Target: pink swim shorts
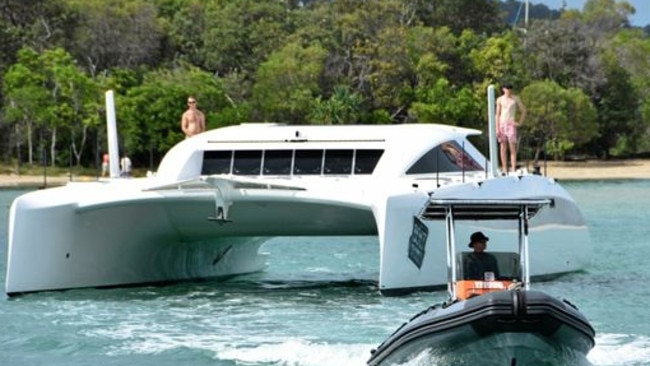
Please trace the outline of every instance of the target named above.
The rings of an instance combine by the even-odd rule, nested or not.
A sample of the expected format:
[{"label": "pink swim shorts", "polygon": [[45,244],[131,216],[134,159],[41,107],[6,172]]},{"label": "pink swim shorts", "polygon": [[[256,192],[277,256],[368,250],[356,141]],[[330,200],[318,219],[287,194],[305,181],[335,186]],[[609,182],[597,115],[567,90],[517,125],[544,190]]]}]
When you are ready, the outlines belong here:
[{"label": "pink swim shorts", "polygon": [[499,143],[506,143],[504,142],[517,143],[517,128],[514,121],[509,121],[504,123],[499,123],[497,129],[497,139]]}]

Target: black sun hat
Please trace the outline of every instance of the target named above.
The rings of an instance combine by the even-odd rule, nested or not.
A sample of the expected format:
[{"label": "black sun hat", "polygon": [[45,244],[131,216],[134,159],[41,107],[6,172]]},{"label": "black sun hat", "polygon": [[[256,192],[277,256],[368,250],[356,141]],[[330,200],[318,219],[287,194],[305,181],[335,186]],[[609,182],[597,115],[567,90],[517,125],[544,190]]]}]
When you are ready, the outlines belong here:
[{"label": "black sun hat", "polygon": [[479,231],[474,233],[470,236],[470,242],[468,245],[469,248],[473,247],[473,243],[477,241],[489,241],[489,238]]}]

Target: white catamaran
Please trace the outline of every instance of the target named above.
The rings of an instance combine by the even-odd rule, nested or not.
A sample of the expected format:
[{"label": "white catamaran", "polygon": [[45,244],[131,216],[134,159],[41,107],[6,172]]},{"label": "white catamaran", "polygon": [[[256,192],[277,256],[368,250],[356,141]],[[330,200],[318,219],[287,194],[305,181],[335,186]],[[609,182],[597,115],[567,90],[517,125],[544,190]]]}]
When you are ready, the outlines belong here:
[{"label": "white catamaran", "polygon": [[[66,186],[31,192],[18,197],[10,208],[6,292],[10,295],[34,291],[143,284],[237,275],[264,270],[266,256],[258,251],[263,242],[278,236],[377,236],[380,259],[378,286],[382,294],[395,294],[443,286],[447,283],[445,242],[436,240],[414,219],[432,198],[553,199],[554,205],[540,214],[531,230],[537,231],[535,244],[530,248],[534,261],[532,276],[549,276],[580,270],[588,263],[591,251],[587,226],[573,198],[552,178],[525,173],[499,176],[496,165],[492,119],[490,161],[466,138],[481,131],[437,124],[302,126],[267,123],[253,123],[215,129],[182,141],[169,151],[152,177],[119,179],[116,166],[111,164],[111,178],[90,182],[70,182]],[[456,233],[467,234],[482,229],[492,233],[491,250],[500,251],[499,236],[511,234],[515,228],[489,222],[483,226],[459,226]],[[108,113],[110,163],[118,161],[114,114]],[[443,224],[433,229],[444,231]]]}]

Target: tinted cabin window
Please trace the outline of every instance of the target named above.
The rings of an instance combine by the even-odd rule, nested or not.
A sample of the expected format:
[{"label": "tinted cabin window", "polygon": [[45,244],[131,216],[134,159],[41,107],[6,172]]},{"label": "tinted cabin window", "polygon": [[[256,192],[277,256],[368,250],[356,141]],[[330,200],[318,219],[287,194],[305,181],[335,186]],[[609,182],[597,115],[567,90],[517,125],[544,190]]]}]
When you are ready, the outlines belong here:
[{"label": "tinted cabin window", "polygon": [[321,174],[321,170],[323,154],[323,150],[295,150],[295,156],[294,169],[293,174],[298,175],[317,175]]},{"label": "tinted cabin window", "polygon": [[235,151],[234,157],[233,168],[233,174],[244,175],[258,175],[260,174],[262,158],[262,151]]},{"label": "tinted cabin window", "polygon": [[264,160],[263,175],[291,175],[291,166],[293,154],[293,150],[281,150],[275,151],[271,150],[267,150],[264,154]]},{"label": "tinted cabin window", "polygon": [[334,175],[338,174],[340,175],[344,174],[348,175],[351,174],[352,168],[353,154],[353,150],[325,150],[324,174]]},{"label": "tinted cabin window", "polygon": [[469,171],[482,170],[482,168],[472,157],[465,153],[460,145],[454,141],[450,141],[441,144],[428,152],[407,170],[407,174],[422,174],[440,172],[454,172]]},{"label": "tinted cabin window", "polygon": [[356,156],[354,170],[354,174],[372,174],[379,160],[383,153],[383,150],[356,150]]},{"label": "tinted cabin window", "polygon": [[203,162],[201,174],[203,175],[222,174],[229,174],[231,165],[232,151],[203,151]]},{"label": "tinted cabin window", "polygon": [[293,150],[265,150],[221,151],[204,151],[201,175],[221,174],[254,175],[291,175],[293,170],[293,174],[300,175],[350,175],[354,171],[355,175],[372,174],[384,150],[355,150],[333,149],[331,150]]}]

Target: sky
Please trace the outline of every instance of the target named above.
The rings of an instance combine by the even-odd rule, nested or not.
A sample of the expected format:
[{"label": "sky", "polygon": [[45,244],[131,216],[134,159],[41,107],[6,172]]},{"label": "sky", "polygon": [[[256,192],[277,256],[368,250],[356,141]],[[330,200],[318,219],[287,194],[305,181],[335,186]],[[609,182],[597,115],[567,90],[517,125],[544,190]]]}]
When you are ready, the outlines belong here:
[{"label": "sky", "polygon": [[[625,0],[636,9],[636,14],[630,18],[630,23],[634,26],[644,27],[650,23],[650,0]],[[582,10],[584,4],[587,0],[530,0],[530,4],[543,4],[552,9],[558,9],[562,8],[563,3],[566,2],[568,8]]]}]

